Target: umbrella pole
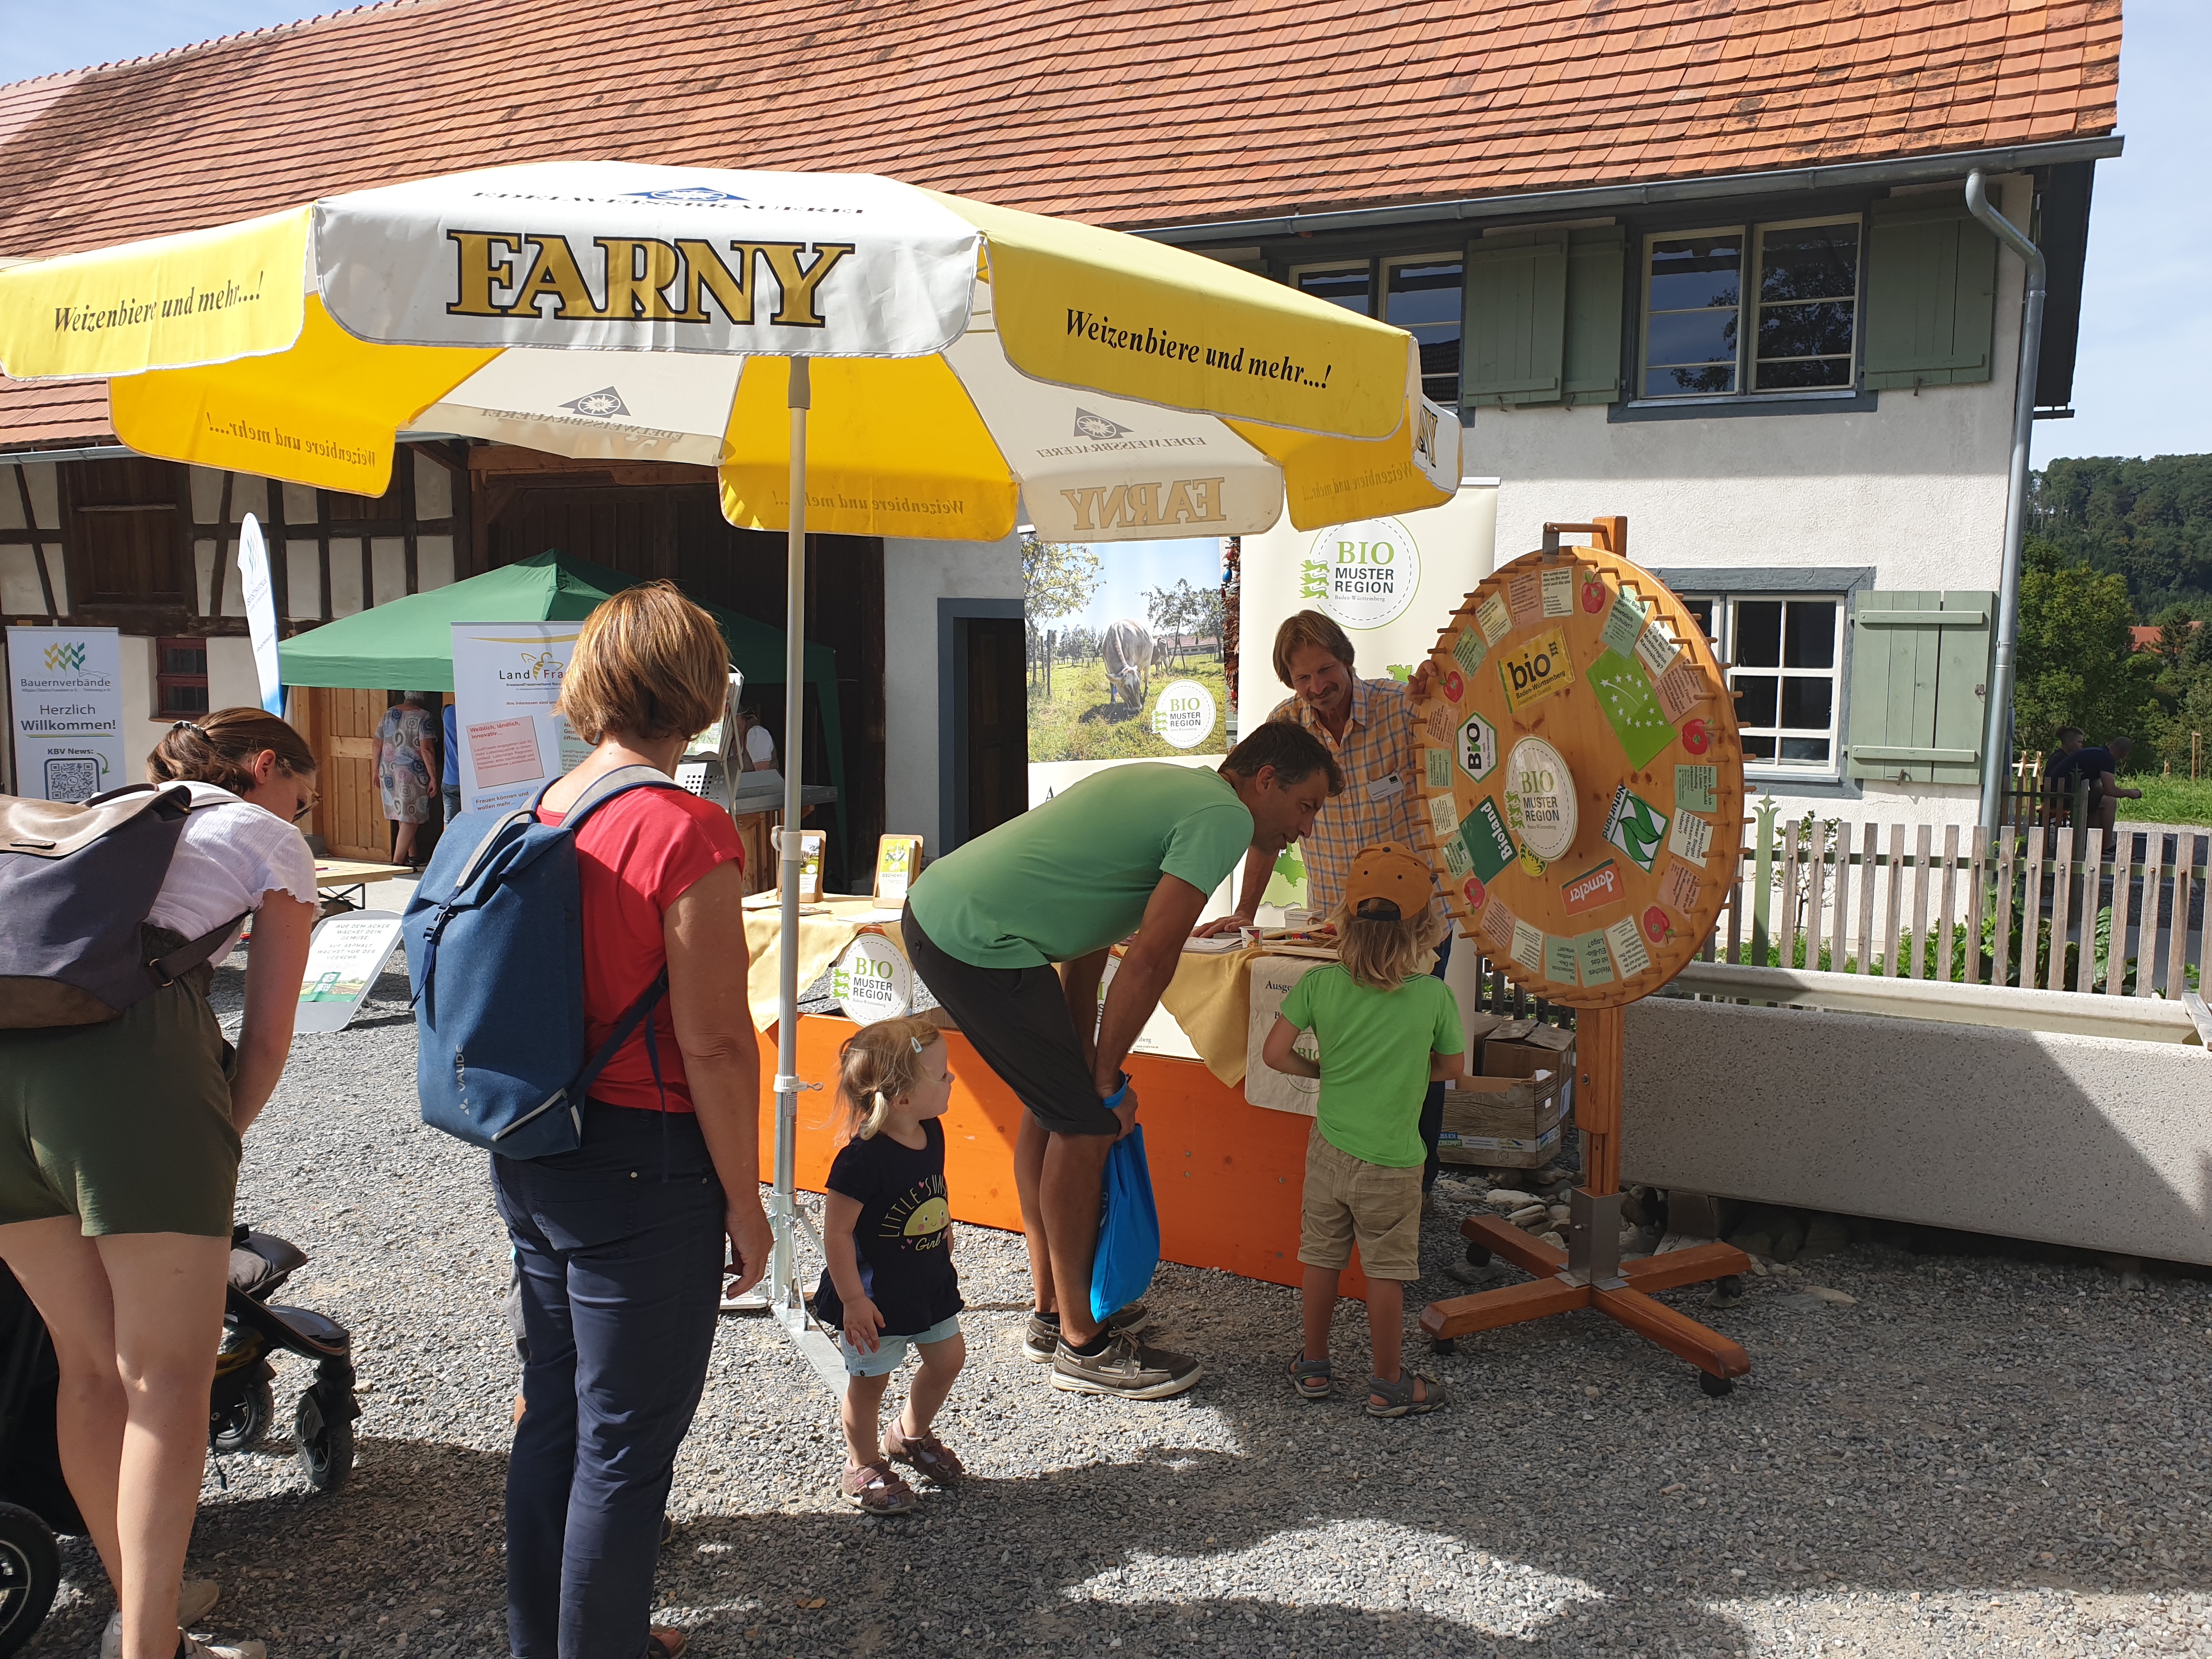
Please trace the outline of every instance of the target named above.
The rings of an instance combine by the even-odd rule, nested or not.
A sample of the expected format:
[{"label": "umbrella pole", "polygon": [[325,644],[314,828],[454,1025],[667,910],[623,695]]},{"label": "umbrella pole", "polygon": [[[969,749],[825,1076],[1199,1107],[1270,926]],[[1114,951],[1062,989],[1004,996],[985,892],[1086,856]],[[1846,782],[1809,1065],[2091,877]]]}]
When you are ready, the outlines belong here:
[{"label": "umbrella pole", "polygon": [[775,1239],[772,1297],[778,1314],[786,1316],[803,1308],[795,1279],[795,1154],[797,1095],[798,964],[803,842],[799,831],[802,802],[805,533],[805,439],[811,392],[808,359],[794,356],[789,360],[789,501],[787,562],[786,672],[784,743],[785,793],[780,846],[779,1009],[772,1206]]},{"label": "umbrella pole", "polygon": [[769,1212],[774,1242],[766,1289],[769,1308],[811,1366],[834,1394],[842,1394],[845,1370],[838,1351],[811,1325],[796,1277],[795,1146],[798,1096],[807,1085],[796,1075],[799,1018],[798,945],[804,843],[801,837],[806,552],[805,444],[811,390],[808,359],[791,357],[788,387],[790,468],[787,570],[786,667],[783,829],[779,845],[779,994],[774,1158]]}]

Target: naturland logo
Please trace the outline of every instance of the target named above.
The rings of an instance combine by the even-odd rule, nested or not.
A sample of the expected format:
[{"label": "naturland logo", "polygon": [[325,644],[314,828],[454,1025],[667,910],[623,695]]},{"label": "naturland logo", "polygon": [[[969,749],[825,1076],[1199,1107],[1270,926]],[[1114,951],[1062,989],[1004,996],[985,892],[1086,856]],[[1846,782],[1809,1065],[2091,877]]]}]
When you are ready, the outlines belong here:
[{"label": "naturland logo", "polygon": [[825,283],[856,249],[855,244],[769,240],[600,236],[580,246],[556,232],[454,230],[446,233],[455,251],[454,300],[445,307],[448,314],[474,317],[535,317],[562,320],[647,320],[706,325],[714,321],[709,304],[732,324],[751,326],[761,306],[774,305],[767,321],[778,327],[824,328]]}]

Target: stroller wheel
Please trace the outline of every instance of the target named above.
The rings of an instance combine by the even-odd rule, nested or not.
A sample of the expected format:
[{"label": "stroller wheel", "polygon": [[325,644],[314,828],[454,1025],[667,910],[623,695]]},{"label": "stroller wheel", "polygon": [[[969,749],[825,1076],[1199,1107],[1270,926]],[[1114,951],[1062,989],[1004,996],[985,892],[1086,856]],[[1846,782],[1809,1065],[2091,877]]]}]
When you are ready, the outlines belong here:
[{"label": "stroller wheel", "polygon": [[343,1485],[351,1472],[355,1452],[355,1431],[351,1415],[326,1412],[316,1389],[311,1389],[301,1396],[295,1413],[295,1430],[300,1462],[311,1486],[318,1492],[331,1492]]},{"label": "stroller wheel", "polygon": [[28,1642],[46,1618],[58,1588],[61,1569],[58,1547],[52,1532],[37,1514],[15,1504],[0,1503],[0,1656],[15,1653]]},{"label": "stroller wheel", "polygon": [[215,1413],[210,1420],[210,1446],[218,1453],[234,1453],[247,1449],[261,1442],[275,1417],[275,1405],[271,1382],[265,1376],[254,1384],[243,1397]]}]

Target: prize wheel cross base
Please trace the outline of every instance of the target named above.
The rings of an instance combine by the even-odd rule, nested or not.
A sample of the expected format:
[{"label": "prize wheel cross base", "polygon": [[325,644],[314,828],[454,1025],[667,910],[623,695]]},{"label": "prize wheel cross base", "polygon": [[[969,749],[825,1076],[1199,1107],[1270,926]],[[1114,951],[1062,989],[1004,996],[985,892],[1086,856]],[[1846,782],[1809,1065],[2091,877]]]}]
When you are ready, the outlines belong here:
[{"label": "prize wheel cross base", "polygon": [[1742,1346],[1655,1299],[1652,1292],[1748,1273],[1751,1258],[1733,1245],[1714,1243],[1622,1263],[1619,1246],[1622,1198],[1617,1177],[1625,1010],[1616,1007],[1581,1010],[1577,1023],[1579,1077],[1575,1113],[1584,1134],[1584,1184],[1571,1192],[1571,1247],[1564,1253],[1491,1213],[1468,1216],[1460,1228],[1471,1249],[1501,1257],[1533,1276],[1532,1282],[1429,1304],[1419,1315],[1420,1329],[1441,1352],[1457,1337],[1591,1307],[1698,1368],[1706,1394],[1723,1395],[1752,1365]]},{"label": "prize wheel cross base", "polygon": [[[1709,849],[1724,869],[1734,866],[1740,832],[1741,750],[1722,670],[1696,621],[1656,578],[1626,562],[1626,520],[1615,517],[1586,525],[1546,524],[1542,550],[1492,574],[1440,635],[1434,662],[1443,676],[1449,723],[1474,713],[1457,737],[1464,746],[1472,730],[1483,734],[1455,766],[1480,795],[1498,769],[1499,741],[1545,736],[1535,764],[1562,767],[1589,750],[1578,735],[1601,729],[1581,700],[1595,696],[1602,658],[1572,667],[1575,641],[1588,653],[1597,616],[1629,603],[1625,591],[1613,601],[1614,585],[1633,581],[1672,630],[1656,659],[1643,665],[1662,691],[1676,693],[1677,707],[1656,711],[1671,727],[1702,702],[1717,705],[1645,753],[1626,756],[1630,738],[1648,733],[1607,713],[1630,766],[1630,782],[1680,821],[1710,811],[1711,846],[1692,848],[1692,862],[1702,870]],[[1615,950],[1606,976],[1594,981],[1571,967],[1564,982],[1533,988],[1577,1008],[1578,1085],[1574,1115],[1584,1137],[1583,1182],[1571,1194],[1570,1247],[1563,1253],[1489,1212],[1470,1216],[1461,1225],[1473,1262],[1499,1256],[1530,1274],[1533,1281],[1431,1304],[1420,1313],[1419,1327],[1437,1352],[1448,1352],[1457,1337],[1580,1309],[1594,1309],[1696,1366],[1707,1395],[1724,1395],[1752,1366],[1743,1346],[1656,1300],[1652,1292],[1743,1274],[1752,1267],[1744,1251],[1718,1242],[1623,1264],[1619,1255],[1622,1200],[1618,1172],[1626,1005],[1656,988],[1680,964],[1651,959],[1640,949],[1626,960]],[[1561,684],[1527,696],[1525,672],[1485,720],[1484,669],[1488,653],[1534,636],[1534,647],[1566,658],[1571,668]],[[1451,760],[1431,750],[1424,793],[1431,814],[1448,891],[1467,872],[1450,864],[1451,825],[1466,810]],[[1726,798],[1689,810],[1680,796],[1682,768],[1674,770],[1675,791],[1660,793],[1663,774],[1653,764],[1679,739],[1686,754],[1706,757]],[[1692,941],[1710,930],[1718,886],[1692,880],[1690,901],[1668,892],[1662,902],[1680,910],[1680,939]],[[1580,615],[1572,599],[1556,610],[1548,596],[1536,612],[1537,583],[1553,584],[1567,556],[1581,564]],[[1510,865],[1503,872],[1477,868],[1470,890],[1498,877],[1486,902],[1493,910],[1517,890]],[[1565,836],[1577,853],[1607,858],[1608,848],[1591,847],[1570,812]],[[1537,981],[1560,979],[1550,949],[1564,941],[1539,937],[1545,949]],[[1508,913],[1514,957],[1532,971],[1538,964],[1520,952],[1521,924]],[[1630,631],[1640,658],[1648,611],[1639,605]],[[1534,875],[1570,849],[1523,846],[1540,857]],[[1590,534],[1589,549],[1562,550],[1561,532]],[[1597,644],[1608,643],[1617,616],[1609,613]],[[1571,987],[1601,986],[1599,994],[1576,994]],[[1626,678],[1652,694],[1632,666]],[[1651,871],[1653,853],[1648,851],[1637,866]],[[1601,791],[1587,805],[1595,811],[1604,799]],[[1656,905],[1644,915],[1668,920]],[[1607,834],[1612,847],[1632,846]],[[1613,868],[1609,884],[1627,873]]]}]

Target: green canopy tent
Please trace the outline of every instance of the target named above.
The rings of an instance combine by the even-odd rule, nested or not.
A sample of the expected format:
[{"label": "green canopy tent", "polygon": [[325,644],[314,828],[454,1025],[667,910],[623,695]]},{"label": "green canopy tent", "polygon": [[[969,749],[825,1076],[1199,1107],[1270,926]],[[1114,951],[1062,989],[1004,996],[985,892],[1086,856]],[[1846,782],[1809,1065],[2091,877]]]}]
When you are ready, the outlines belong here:
[{"label": "green canopy tent", "polygon": [[[286,685],[368,689],[410,689],[451,692],[454,689],[450,623],[580,620],[619,589],[637,585],[637,578],[550,550],[476,577],[380,605],[280,642],[280,678]],[[775,628],[705,605],[727,642],[731,660],[748,683],[781,684],[786,673],[785,635]],[[841,720],[835,653],[830,647],[809,642],[804,647],[805,679],[817,693],[832,784],[844,800]],[[796,733],[786,733],[786,763],[802,751]]]}]

